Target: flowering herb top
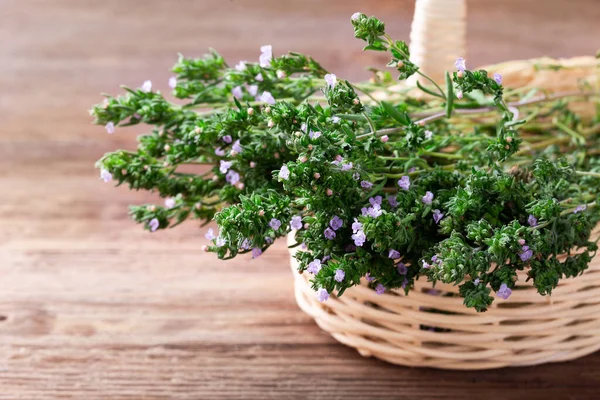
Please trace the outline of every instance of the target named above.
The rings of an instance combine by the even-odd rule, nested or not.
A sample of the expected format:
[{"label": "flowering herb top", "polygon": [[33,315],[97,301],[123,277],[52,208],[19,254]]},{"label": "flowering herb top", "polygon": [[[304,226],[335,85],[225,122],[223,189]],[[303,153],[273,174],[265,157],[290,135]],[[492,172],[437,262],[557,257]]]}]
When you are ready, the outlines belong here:
[{"label": "flowering herb top", "polygon": [[391,57],[388,64],[403,80],[416,73],[421,78],[418,86],[425,95],[390,90],[395,83],[390,72],[376,71],[370,83],[351,83],[329,72],[311,58],[295,52],[278,56],[269,45],[261,47],[257,62],[241,61],[231,68],[216,51],[196,60],[180,57],[167,84],[185,105],[170,103],[149,81],[119,97],[108,96],[91,113],[109,134],[120,134],[123,127],[144,123],[154,128],[139,138],[138,150],[108,153],[97,162],[101,179],[156,192],[165,198],[164,205],[131,206],[131,216],[150,231],[173,227],[187,219],[216,220],[220,230],[205,235],[213,244],[205,249],[226,260],[244,252],[259,258],[277,238],[291,234],[304,250],[296,253],[302,272],[311,274],[316,297],[325,302],[335,290],[338,296],[365,278],[378,294],[400,287],[408,292],[417,278],[458,284],[466,306],[483,312],[496,298],[507,299],[514,289],[518,271],[525,270],[541,295],[549,294],[561,279],[582,274],[598,248],[590,233],[600,219],[597,206],[600,189],[599,114],[592,121],[576,114],[567,107],[569,98],[588,99],[596,95],[583,86],[582,92],[547,95],[541,92],[504,91],[501,75],[468,69],[466,60],[459,58],[441,86],[431,80],[410,61],[407,43],[390,39],[380,20],[357,12],[351,18],[355,36],[367,43],[365,50],[385,52]]}]

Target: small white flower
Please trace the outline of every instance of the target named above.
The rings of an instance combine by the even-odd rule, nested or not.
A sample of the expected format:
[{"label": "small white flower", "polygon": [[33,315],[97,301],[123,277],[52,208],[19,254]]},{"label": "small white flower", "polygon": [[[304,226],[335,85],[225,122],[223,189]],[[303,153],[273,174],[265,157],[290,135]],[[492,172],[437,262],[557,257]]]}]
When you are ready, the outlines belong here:
[{"label": "small white flower", "polygon": [[105,169],[101,169],[100,174],[101,179],[106,183],[112,180],[112,175],[109,171]]},{"label": "small white flower", "polygon": [[268,104],[275,104],[275,100],[271,93],[267,91],[264,91],[259,97],[259,101],[264,102]]},{"label": "small white flower", "polygon": [[257,94],[258,89],[258,85],[248,85],[247,88],[248,93],[252,96],[256,96]]},{"label": "small white flower", "polygon": [[108,134],[113,134],[115,131],[115,126],[113,122],[108,122],[105,126],[105,128]]},{"label": "small white flower", "polygon": [[278,79],[284,79],[286,77],[286,73],[285,72],[281,70],[277,70],[276,75]]},{"label": "small white flower", "polygon": [[454,65],[457,70],[460,71],[464,72],[466,69],[466,61],[464,58],[460,57],[458,58],[457,58]]},{"label": "small white flower", "polygon": [[141,87],[141,91],[147,93],[151,91],[152,89],[152,82],[149,80],[145,80]]},{"label": "small white flower", "polygon": [[342,118],[335,116],[332,117],[332,122],[337,124],[338,123],[342,120],[340,119]]},{"label": "small white flower", "polygon": [[242,89],[241,86],[237,86],[232,89],[232,93],[235,98],[240,99],[243,97]]},{"label": "small white flower", "polygon": [[261,67],[269,67],[272,59],[272,46],[270,45],[263,45],[265,46],[261,46],[260,51],[261,49],[261,54],[259,58],[259,62]]},{"label": "small white flower", "polygon": [[260,73],[256,75],[254,79],[259,82],[262,82],[263,81],[263,77],[261,73]]},{"label": "small white flower", "polygon": [[242,71],[246,69],[246,61],[240,61],[235,67],[236,70],[238,71]]},{"label": "small white flower", "polygon": [[177,86],[177,78],[175,76],[171,76],[169,80],[169,87],[173,89]]},{"label": "small white flower", "polygon": [[352,22],[353,21],[357,21],[360,18],[361,14],[360,12],[358,12],[354,13],[351,17]]},{"label": "small white flower", "polygon": [[176,202],[175,198],[169,197],[170,198],[166,198],[164,203],[166,208],[170,209],[174,207],[176,203]]},{"label": "small white flower", "polygon": [[337,78],[335,74],[326,74],[324,77],[325,80],[328,86],[332,89],[334,88],[337,82]]}]

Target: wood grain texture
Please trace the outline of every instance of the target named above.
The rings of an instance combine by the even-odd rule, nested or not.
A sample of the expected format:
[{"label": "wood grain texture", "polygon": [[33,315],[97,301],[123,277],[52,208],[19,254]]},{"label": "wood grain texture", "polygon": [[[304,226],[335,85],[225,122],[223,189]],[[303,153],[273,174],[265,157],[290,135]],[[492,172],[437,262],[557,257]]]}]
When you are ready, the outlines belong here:
[{"label": "wood grain texture", "polygon": [[[600,384],[600,353],[573,362],[529,368],[472,373],[403,368],[364,358],[324,334],[295,304],[285,245],[282,241],[257,261],[242,258],[221,264],[199,250],[205,239],[194,223],[152,235],[127,220],[127,204],[154,200],[152,195],[113,188],[100,182],[92,163],[107,150],[133,146],[137,128],[107,136],[101,128],[91,126],[86,110],[100,99],[98,92],[117,92],[119,83],[136,86],[148,78],[164,91],[176,51],[193,56],[214,45],[231,61],[257,58],[259,45],[272,43],[276,53],[288,49],[310,53],[341,77],[365,78],[364,66],[385,62],[379,55],[361,53],[361,45],[352,38],[347,19],[356,10],[385,17],[394,36],[407,37],[413,8],[412,1],[204,0],[200,1],[88,0],[0,0],[0,283],[0,399],[127,399],[342,398],[471,399],[596,398]],[[596,1],[536,0],[482,1],[469,2],[469,61],[478,64],[545,55],[570,56],[595,52],[600,34],[600,8]]]}]

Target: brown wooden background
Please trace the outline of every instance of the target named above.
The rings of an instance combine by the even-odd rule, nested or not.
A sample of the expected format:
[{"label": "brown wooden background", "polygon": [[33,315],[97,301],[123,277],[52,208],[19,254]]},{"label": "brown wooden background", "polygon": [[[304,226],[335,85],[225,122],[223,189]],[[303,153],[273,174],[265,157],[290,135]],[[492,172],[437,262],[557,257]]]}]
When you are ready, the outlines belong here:
[{"label": "brown wooden background", "polygon": [[[113,188],[100,182],[92,163],[107,150],[134,146],[135,129],[108,136],[102,128],[91,126],[87,110],[101,99],[99,92],[117,93],[119,83],[136,86],[148,78],[164,92],[176,52],[199,56],[209,45],[217,48],[233,63],[240,59],[257,59],[259,45],[272,43],[276,53],[292,50],[310,53],[342,78],[365,78],[364,67],[386,61],[361,52],[361,44],[353,39],[348,17],[357,10],[385,18],[394,36],[407,39],[413,8],[413,1],[219,0],[186,1],[102,0],[0,0],[0,399],[116,399],[347,398],[466,399],[599,398],[600,353],[574,362],[528,368],[482,372],[453,372],[403,368],[364,358],[325,335],[295,304],[284,242],[252,263],[246,257],[221,264],[199,250],[205,238],[192,222],[172,231],[151,235],[127,220],[127,204],[151,200],[150,195]],[[469,1],[469,60],[470,65],[546,55],[569,56],[594,53],[600,45],[600,3],[596,0]]]}]

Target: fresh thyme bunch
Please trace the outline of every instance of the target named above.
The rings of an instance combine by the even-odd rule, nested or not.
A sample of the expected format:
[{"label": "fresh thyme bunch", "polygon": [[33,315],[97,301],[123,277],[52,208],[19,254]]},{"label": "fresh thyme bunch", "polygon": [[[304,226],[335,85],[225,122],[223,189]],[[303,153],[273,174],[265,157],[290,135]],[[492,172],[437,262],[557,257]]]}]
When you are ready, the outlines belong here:
[{"label": "fresh thyme bunch", "polygon": [[215,51],[200,59],[179,58],[169,83],[175,97],[186,102],[181,106],[168,101],[147,82],[119,97],[108,96],[91,110],[96,122],[112,133],[119,127],[144,123],[154,128],[140,137],[137,151],[118,150],[97,161],[103,179],[158,193],[165,199],[164,205],[131,206],[131,216],[151,231],[174,226],[189,218],[218,222],[219,234],[209,230],[206,236],[213,244],[205,248],[225,260],[250,251],[256,259],[278,238],[290,234],[304,250],[296,253],[301,273],[311,273],[316,296],[324,302],[334,290],[339,295],[365,277],[379,294],[388,289],[403,288],[408,292],[417,278],[459,285],[465,305],[483,312],[493,301],[492,292],[504,299],[510,297],[519,270],[525,270],[541,295],[549,294],[561,279],[581,275],[598,249],[590,234],[600,218],[597,206],[600,193],[600,114],[589,120],[569,110],[569,99],[588,99],[598,95],[584,85],[579,92],[550,95],[539,92],[505,91],[501,75],[468,70],[462,58],[441,87],[412,64],[407,43],[389,38],[382,21],[356,12],[351,19],[355,36],[367,43],[365,50],[387,52],[400,80],[419,74],[423,96],[391,88],[396,83],[389,72],[375,71],[372,81],[358,84],[338,79],[309,57],[295,53],[273,57],[271,46],[262,46],[258,64],[242,61],[232,68]]}]

